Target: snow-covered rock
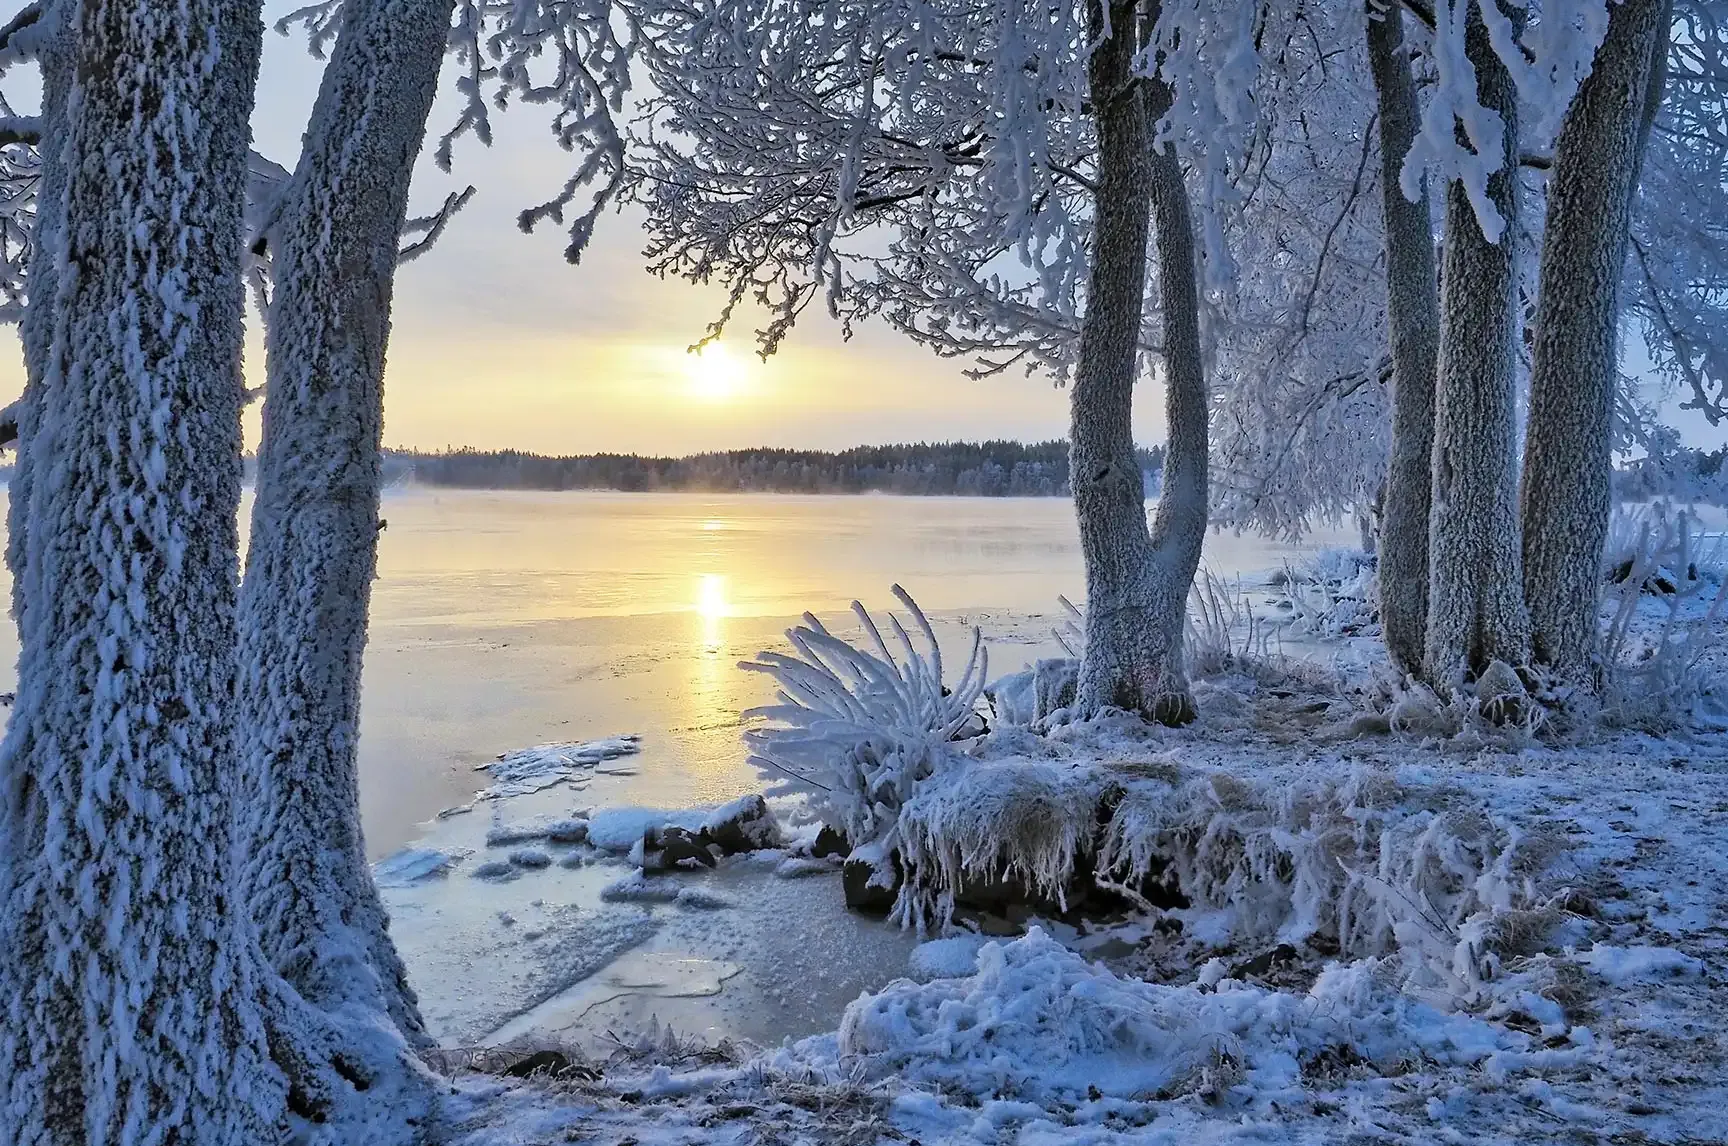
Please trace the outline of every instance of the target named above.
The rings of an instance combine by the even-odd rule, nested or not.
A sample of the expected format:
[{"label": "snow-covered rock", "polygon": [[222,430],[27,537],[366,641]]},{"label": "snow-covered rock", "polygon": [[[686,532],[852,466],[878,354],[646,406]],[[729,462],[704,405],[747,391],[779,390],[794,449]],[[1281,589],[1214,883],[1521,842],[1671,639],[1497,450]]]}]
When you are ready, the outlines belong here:
[{"label": "snow-covered rock", "polygon": [[542,869],[550,866],[553,858],[540,849],[530,848],[516,850],[509,854],[509,862],[518,867],[529,869]]},{"label": "snow-covered rock", "polygon": [[700,830],[709,813],[705,810],[674,810],[643,807],[616,807],[595,811],[588,822],[587,842],[594,847],[616,854],[627,854],[643,842],[645,835],[669,826],[695,833]]},{"label": "snow-covered rock", "polygon": [[783,834],[765,799],[760,794],[750,794],[717,808],[704,819],[698,836],[705,842],[718,845],[727,855],[782,846]]}]

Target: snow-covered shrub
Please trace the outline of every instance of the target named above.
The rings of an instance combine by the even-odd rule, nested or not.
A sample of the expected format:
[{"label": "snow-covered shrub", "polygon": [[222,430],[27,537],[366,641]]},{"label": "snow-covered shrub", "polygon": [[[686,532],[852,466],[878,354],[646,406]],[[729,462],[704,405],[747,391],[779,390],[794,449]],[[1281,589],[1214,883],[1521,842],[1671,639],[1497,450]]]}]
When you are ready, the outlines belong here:
[{"label": "snow-covered shrub", "polygon": [[[1516,671],[1502,662],[1493,662],[1479,679],[1443,697],[1430,686],[1412,678],[1386,674],[1368,692],[1372,715],[1364,718],[1364,730],[1395,733],[1420,739],[1458,740],[1463,737],[1508,748],[1529,747],[1540,732],[1551,731],[1550,711],[1542,705],[1526,703],[1529,695]],[[1518,681],[1516,690],[1510,687],[1512,681]]]},{"label": "snow-covered shrub", "polygon": [[1364,769],[1264,782],[1158,760],[1100,766],[1090,750],[1076,757],[970,759],[927,781],[901,810],[897,839],[904,880],[892,915],[897,922],[926,932],[946,926],[964,889],[1017,883],[1029,898],[1065,907],[1076,879],[1129,890],[1153,880],[1178,889],[1199,914],[1194,925],[1220,943],[1325,941],[1352,958],[1406,954],[1410,984],[1465,998],[1497,972],[1497,932],[1513,914],[1543,911],[1551,890],[1543,879],[1556,852],[1554,841],[1521,834],[1462,793],[1399,786],[1384,772]]},{"label": "snow-covered shrub", "polygon": [[897,836],[905,879],[890,918],[922,932],[943,927],[952,915],[956,894],[966,880],[1011,877],[1042,898],[1061,903],[1078,855],[1093,848],[1097,810],[1107,778],[1097,769],[1041,760],[1006,758],[967,763],[930,780],[901,810]]},{"label": "snow-covered shrub", "polygon": [[1203,567],[1190,588],[1190,608],[1186,624],[1185,649],[1188,673],[1195,677],[1214,676],[1271,658],[1270,645],[1274,632],[1265,619],[1256,613],[1243,592],[1239,580],[1234,585]]},{"label": "snow-covered shrub", "polygon": [[1641,557],[1655,566],[1648,570],[1644,587],[1659,592],[1668,592],[1656,579],[1667,581],[1706,579],[1718,582],[1728,570],[1728,535],[1708,532],[1693,510],[1660,501],[1648,504],[1618,504],[1611,513],[1603,555],[1603,576],[1610,583],[1627,582],[1633,563]]},{"label": "snow-covered shrub", "polygon": [[1097,866],[1136,879],[1161,872],[1175,881],[1194,906],[1224,912],[1227,932],[1235,941],[1257,937],[1295,943],[1323,935],[1348,956],[1363,957],[1405,952],[1412,985],[1442,989],[1449,997],[1468,997],[1497,969],[1493,929],[1506,913],[1539,910],[1545,902],[1541,877],[1557,852],[1554,841],[1522,834],[1461,797],[1404,789],[1383,773],[1364,770],[1297,783],[1254,783],[1220,772],[1128,785],[1107,826]]},{"label": "snow-covered shrub", "polygon": [[868,1078],[894,1077],[911,1086],[1003,1105],[1019,1102],[1068,1107],[1092,1101],[1167,1101],[1188,1098],[1233,1106],[1306,1108],[1304,1066],[1329,1056],[1370,1063],[1389,1073],[1412,1061],[1472,1066],[1501,1051],[1504,1065],[1516,1064],[1518,1051],[1537,1047],[1536,1038],[1460,1014],[1446,1014],[1397,992],[1395,969],[1373,960],[1328,967],[1304,996],[1226,980],[1212,986],[1172,986],[1119,977],[1034,929],[1021,939],[983,946],[973,975],[922,983],[902,979],[851,1004],[842,1018],[835,1050]]},{"label": "snow-covered shrub", "polygon": [[1289,632],[1324,638],[1373,635],[1379,633],[1377,563],[1372,556],[1358,550],[1323,548],[1298,565],[1287,561],[1282,571],[1273,577],[1273,607],[1285,613]]},{"label": "snow-covered shrub", "polygon": [[1658,504],[1650,508],[1617,512],[1611,523],[1604,564],[1606,627],[1603,640],[1603,721],[1614,726],[1660,731],[1687,723],[1728,728],[1728,683],[1707,663],[1724,639],[1725,606],[1728,602],[1728,539],[1705,532],[1691,513]]},{"label": "snow-covered shrub", "polygon": [[973,629],[970,653],[959,680],[950,688],[944,685],[941,651],[929,622],[912,598],[897,584],[892,589],[924,641],[921,650],[896,614],[886,616],[897,647],[892,649],[869,612],[856,601],[852,607],[872,648],[865,649],[832,635],[812,613],[786,634],[795,652],[765,651],[739,667],[771,675],[778,685],[776,703],[748,710],[744,719],[763,722],[743,733],[752,764],[779,782],[771,794],[803,793],[825,822],[843,832],[855,846],[881,841],[891,830],[916,784],[942,770],[954,750],[951,743],[980,724],[975,709],[987,672],[987,657],[978,628]]}]

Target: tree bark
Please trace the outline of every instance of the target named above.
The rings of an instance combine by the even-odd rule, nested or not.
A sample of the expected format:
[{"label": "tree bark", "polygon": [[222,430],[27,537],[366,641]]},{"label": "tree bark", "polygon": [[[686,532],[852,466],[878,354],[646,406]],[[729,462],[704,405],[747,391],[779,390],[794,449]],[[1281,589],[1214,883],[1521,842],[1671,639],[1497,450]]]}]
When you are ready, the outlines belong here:
[{"label": "tree bark", "polygon": [[[1167,444],[1162,488],[1151,530],[1158,644],[1163,660],[1165,707],[1159,717],[1169,723],[1186,723],[1194,714],[1183,669],[1183,638],[1188,597],[1199,565],[1209,516],[1208,388],[1206,384],[1200,325],[1197,257],[1189,199],[1183,171],[1172,143],[1151,150],[1150,183],[1166,378]],[[1165,81],[1154,76],[1144,80],[1148,135],[1173,104],[1174,93]],[[1149,27],[1159,14],[1154,3],[1147,17]]]},{"label": "tree bark", "polygon": [[53,310],[33,416],[18,697],[0,754],[0,1007],[0,1140],[14,1146],[155,1142],[208,1146],[278,1141],[286,1091],[271,1065],[235,843],[233,697],[243,304],[238,259],[249,125],[262,31],[256,6],[233,0],[188,0],[174,8],[128,0],[86,0],[76,8],[63,140],[63,233]]},{"label": "tree bark", "polygon": [[[1471,5],[1465,48],[1476,73],[1480,103],[1504,122],[1500,169],[1489,178],[1486,193],[1506,223],[1498,244],[1485,238],[1462,184],[1453,180],[1447,192],[1433,459],[1428,622],[1424,661],[1429,682],[1446,691],[1495,660],[1522,667],[1529,659],[1529,621],[1524,602],[1516,515],[1515,420],[1515,339],[1519,336],[1514,310],[1518,153],[1516,94],[1512,78],[1493,50],[1479,9]],[[1507,9],[1515,24],[1522,25],[1523,9]]]},{"label": "tree bark", "polygon": [[[1074,704],[1085,715],[1110,705],[1170,723],[1193,718],[1181,661],[1187,581],[1177,585],[1146,521],[1143,480],[1132,437],[1131,412],[1138,362],[1152,198],[1155,194],[1146,104],[1132,67],[1137,45],[1134,0],[1090,0],[1090,24],[1095,37],[1110,28],[1088,61],[1088,77],[1099,155],[1092,259],[1072,397],[1071,476],[1087,578],[1086,642]],[[1158,513],[1161,536],[1189,517],[1183,497],[1193,488],[1192,456],[1171,449]],[[1172,446],[1180,432],[1193,433],[1191,411],[1176,399],[1181,384],[1172,378]],[[1204,403],[1198,431],[1204,443]],[[1203,463],[1197,480],[1204,491]]]},{"label": "tree bark", "polygon": [[[384,1013],[411,1045],[430,1044],[367,863],[360,824],[357,749],[361,669],[378,538],[383,377],[395,264],[413,171],[439,75],[453,5],[451,0],[349,0],[333,58],[327,67],[302,154],[270,234],[275,289],[268,326],[268,383],[247,566],[240,604],[242,746],[248,773],[257,787],[250,897],[265,957],[307,1001],[331,1014]],[[375,1074],[394,1069],[387,1061],[371,1064]]]},{"label": "tree bark", "polygon": [[1669,31],[1669,0],[1622,0],[1612,5],[1606,38],[1561,127],[1549,182],[1521,501],[1524,592],[1531,611],[1533,657],[1573,683],[1594,684],[1599,642],[1598,609],[1602,554],[1610,508],[1611,424],[1618,369],[1619,285],[1625,258],[1631,206],[1661,85]]},{"label": "tree bark", "polygon": [[1429,525],[1435,410],[1435,379],[1440,330],[1439,306],[1432,225],[1424,180],[1418,201],[1406,199],[1399,184],[1403,164],[1420,130],[1420,111],[1409,61],[1404,52],[1400,8],[1378,12],[1371,0],[1367,31],[1368,53],[1378,101],[1388,320],[1393,368],[1392,440],[1383,502],[1378,573],[1381,618],[1385,644],[1395,666],[1406,675],[1421,673],[1428,612]]}]

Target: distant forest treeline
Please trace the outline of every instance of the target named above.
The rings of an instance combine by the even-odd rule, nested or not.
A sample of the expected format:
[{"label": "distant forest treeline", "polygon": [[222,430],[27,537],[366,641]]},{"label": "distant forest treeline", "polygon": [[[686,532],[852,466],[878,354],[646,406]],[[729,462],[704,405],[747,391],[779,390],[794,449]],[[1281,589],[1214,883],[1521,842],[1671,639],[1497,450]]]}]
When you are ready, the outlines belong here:
[{"label": "distant forest treeline", "polygon": [[[839,452],[762,448],[706,453],[679,458],[608,454],[551,457],[518,451],[451,450],[439,453],[393,450],[387,452],[386,471],[393,476],[432,486],[497,489],[817,493],[883,493],[916,495],[1011,496],[1056,496],[1069,494],[1068,443],[1056,440],[1030,444],[1008,441],[933,443],[858,447]],[[1142,471],[1155,476],[1162,467],[1162,446],[1139,450]]]}]

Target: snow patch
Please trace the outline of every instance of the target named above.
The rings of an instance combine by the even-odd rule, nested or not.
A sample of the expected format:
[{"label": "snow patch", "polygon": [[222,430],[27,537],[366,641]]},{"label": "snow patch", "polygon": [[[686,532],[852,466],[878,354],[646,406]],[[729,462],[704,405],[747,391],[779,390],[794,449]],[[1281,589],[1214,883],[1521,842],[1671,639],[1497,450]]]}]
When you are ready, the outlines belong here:
[{"label": "snow patch", "polygon": [[925,942],[914,948],[908,960],[913,976],[919,979],[952,978],[971,975],[976,971],[979,952],[990,940],[981,935],[965,934]]},{"label": "snow patch", "polygon": [[620,757],[638,754],[641,747],[641,737],[635,733],[592,741],[544,744],[503,754],[495,761],[478,766],[490,774],[491,784],[479,797],[485,799],[501,799],[535,792],[573,779],[580,773],[594,771],[599,764]]},{"label": "snow patch", "polygon": [[408,847],[376,862],[373,866],[373,877],[376,884],[382,887],[405,886],[429,877],[448,874],[451,868],[469,854],[464,848],[450,853],[433,848]]},{"label": "snow patch", "polygon": [[973,975],[920,984],[903,979],[852,1004],[843,1016],[834,1046],[842,1060],[854,1059],[866,1075],[963,1096],[1037,1103],[1040,1115],[1052,1105],[1110,1098],[1134,1101],[1192,1096],[1264,1109],[1276,1102],[1303,1102],[1303,1067],[1326,1054],[1381,1064],[1389,1071],[1411,1059],[1468,1067],[1496,1056],[1507,1070],[1521,1066],[1531,1038],[1467,1016],[1445,1014],[1400,994],[1378,959],[1329,967],[1305,997],[1226,981],[1216,990],[1123,979],[1067,950],[1036,927],[1020,940],[983,946]]},{"label": "snow patch", "polygon": [[1598,943],[1590,950],[1577,956],[1578,961],[1598,975],[1617,986],[1640,980],[1703,975],[1703,961],[1672,948],[1651,946],[1619,947]]}]

